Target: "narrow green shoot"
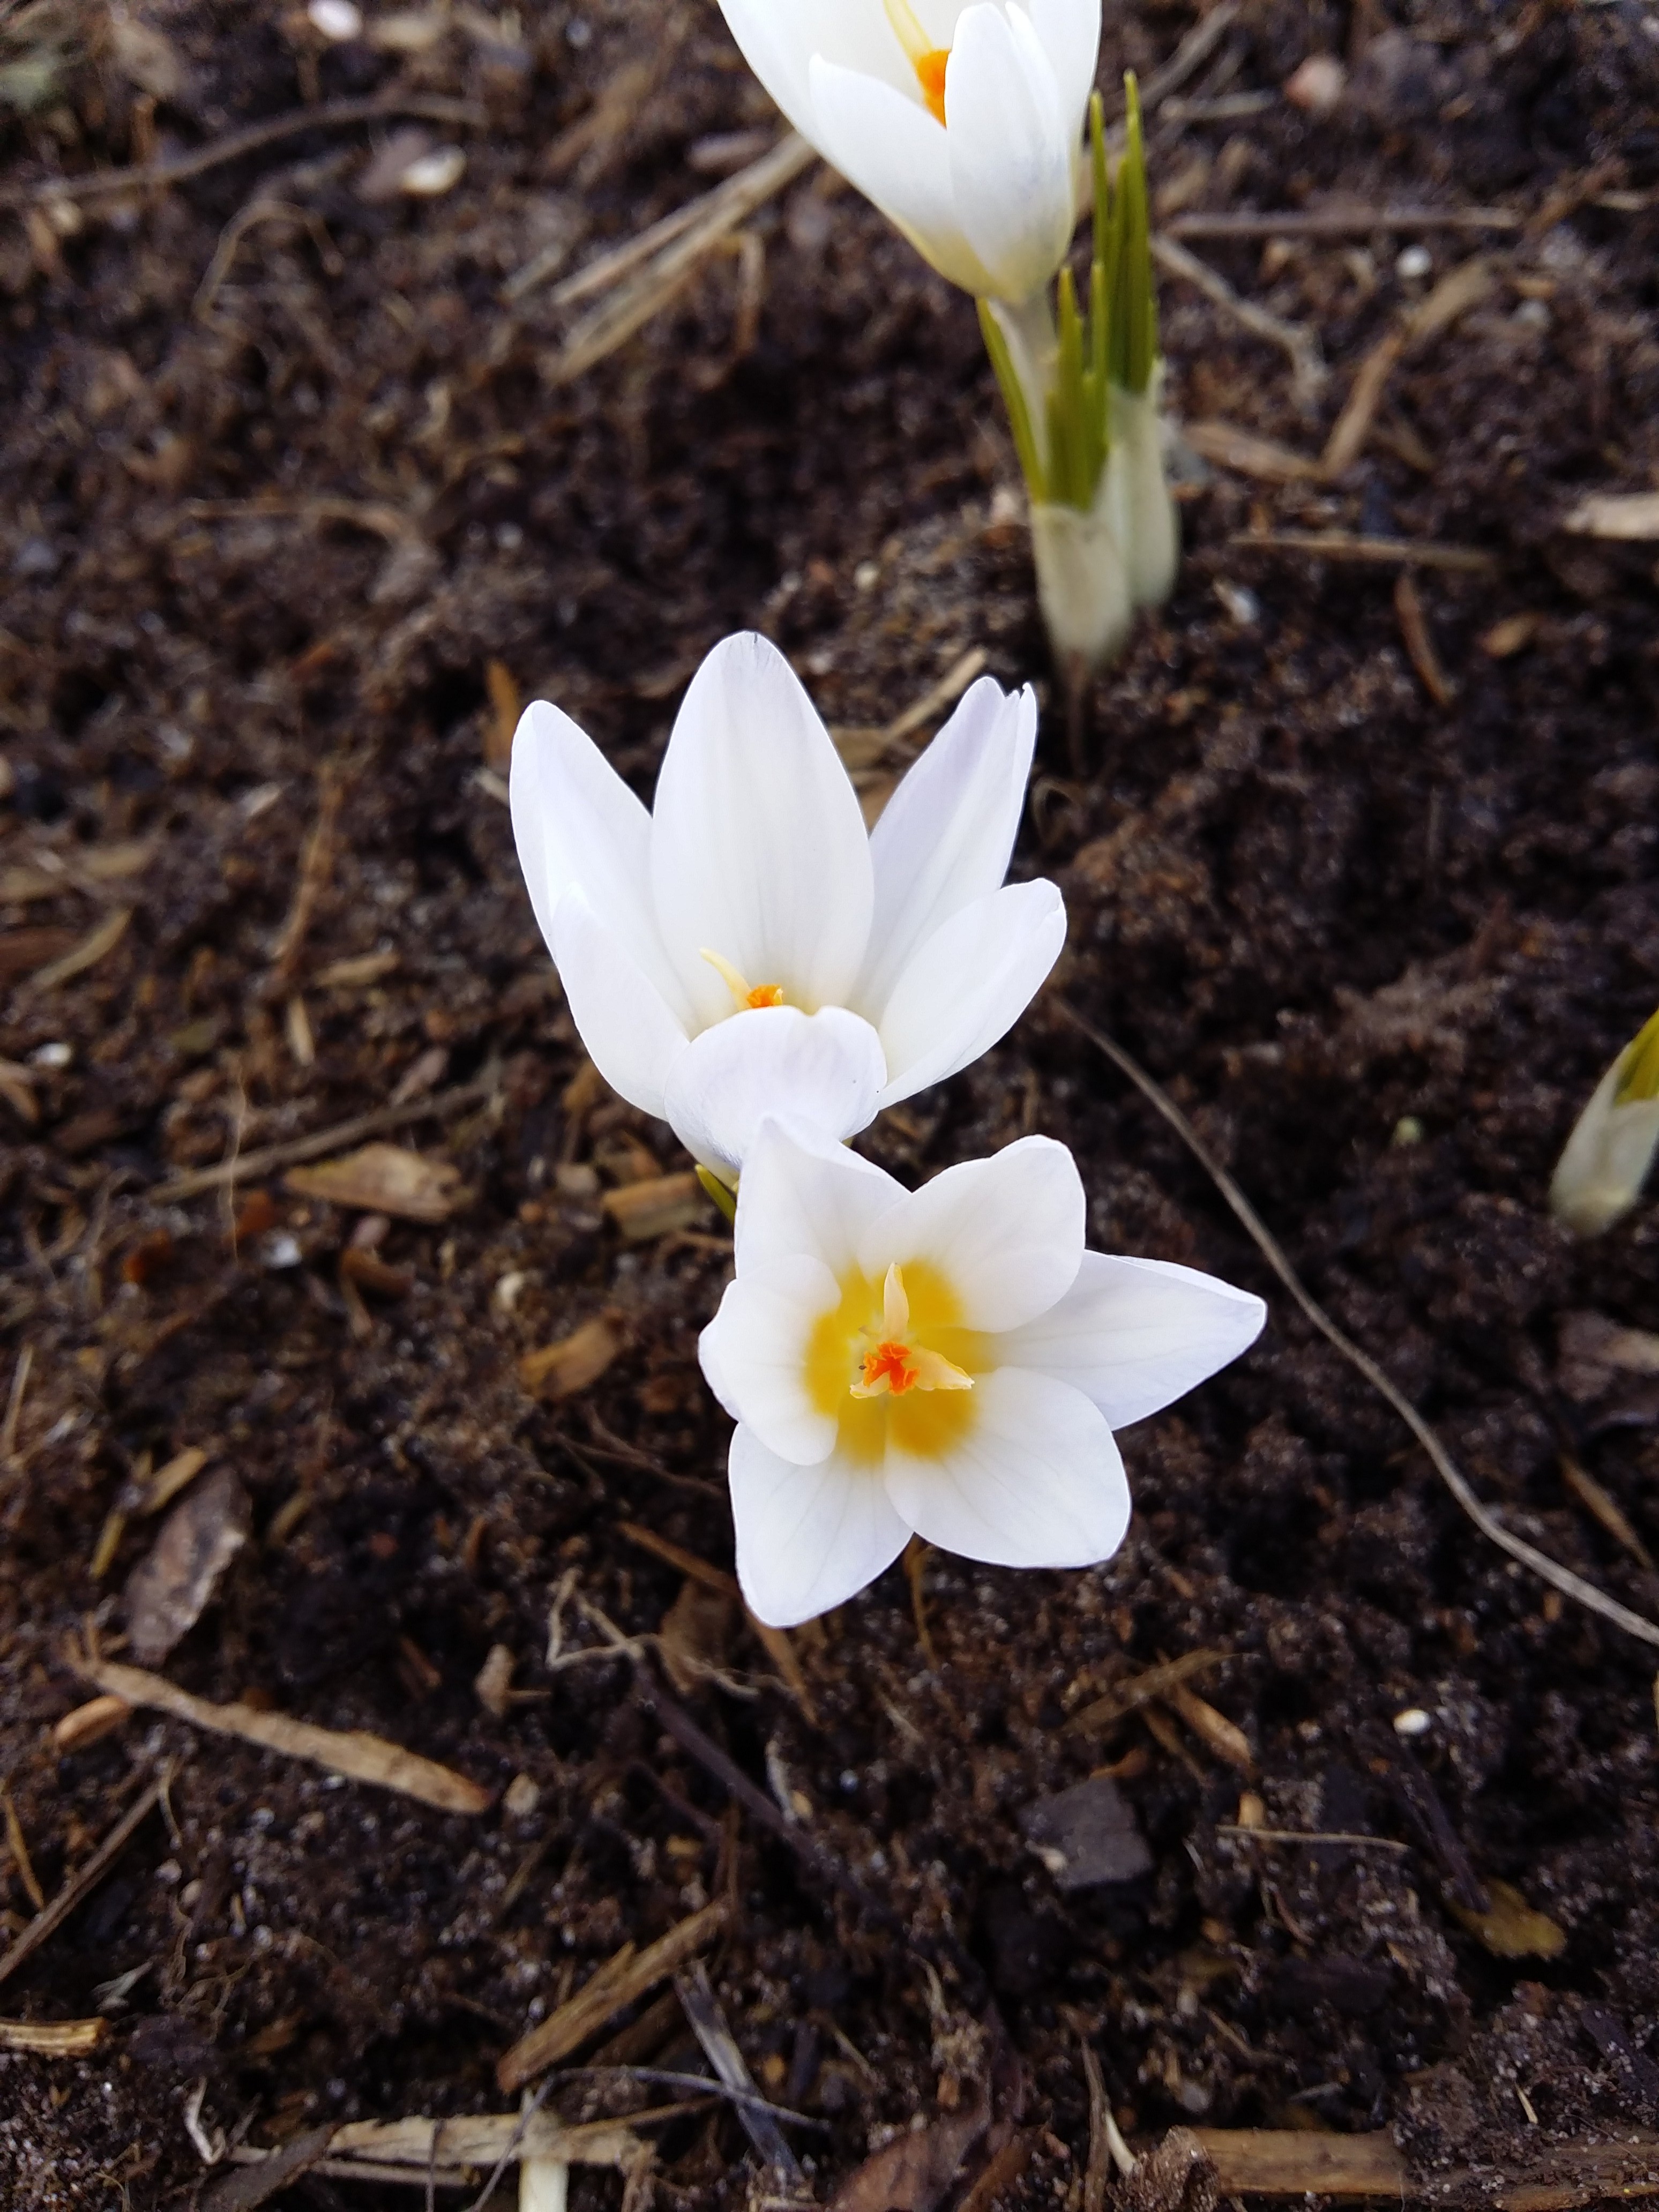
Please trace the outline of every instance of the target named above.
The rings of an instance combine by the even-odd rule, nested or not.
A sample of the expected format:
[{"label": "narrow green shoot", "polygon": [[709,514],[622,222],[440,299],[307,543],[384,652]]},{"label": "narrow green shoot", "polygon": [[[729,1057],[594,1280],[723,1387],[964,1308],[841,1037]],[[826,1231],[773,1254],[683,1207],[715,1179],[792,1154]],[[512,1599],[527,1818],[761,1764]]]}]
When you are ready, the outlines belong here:
[{"label": "narrow green shoot", "polygon": [[1032,498],[1040,501],[1048,496],[1046,473],[1032,422],[1029,403],[1006,338],[988,301],[982,299],[976,302],[983,340],[1006,408],[1019,461]]},{"label": "narrow green shoot", "polygon": [[1142,394],[1149,386],[1158,356],[1157,313],[1153,289],[1149,206],[1139,89],[1133,71],[1125,76],[1127,112],[1126,154],[1119,166],[1113,199],[1111,372],[1113,381],[1133,394]]},{"label": "narrow green shoot", "polygon": [[1628,1047],[1623,1059],[1613,1102],[1615,1108],[1659,1099],[1659,1012],[1656,1012]]}]

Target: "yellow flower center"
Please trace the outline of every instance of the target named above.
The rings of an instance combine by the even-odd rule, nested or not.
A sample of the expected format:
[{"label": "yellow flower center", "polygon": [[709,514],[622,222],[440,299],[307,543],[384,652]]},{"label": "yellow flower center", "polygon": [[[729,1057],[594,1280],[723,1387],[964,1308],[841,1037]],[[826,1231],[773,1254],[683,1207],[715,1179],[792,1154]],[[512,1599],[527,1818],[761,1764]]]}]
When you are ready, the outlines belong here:
[{"label": "yellow flower center", "polygon": [[896,1262],[889,1267],[880,1286],[857,1271],[842,1280],[841,1301],[816,1324],[807,1348],[805,1382],[812,1402],[838,1422],[838,1449],[857,1462],[879,1464],[890,1440],[911,1455],[936,1457],[957,1444],[972,1425],[973,1370],[987,1365],[981,1339],[959,1325],[959,1304],[946,1280],[927,1262],[915,1262],[907,1273]]},{"label": "yellow flower center", "polygon": [[945,85],[950,49],[933,47],[925,29],[908,0],[884,0],[888,18],[914,70],[927,110],[942,126],[945,124]]},{"label": "yellow flower center", "polygon": [[700,948],[700,956],[716,969],[732,994],[738,1011],[777,1006],[787,1003],[782,986],[775,984],[750,985],[733,964],[713,950]]}]

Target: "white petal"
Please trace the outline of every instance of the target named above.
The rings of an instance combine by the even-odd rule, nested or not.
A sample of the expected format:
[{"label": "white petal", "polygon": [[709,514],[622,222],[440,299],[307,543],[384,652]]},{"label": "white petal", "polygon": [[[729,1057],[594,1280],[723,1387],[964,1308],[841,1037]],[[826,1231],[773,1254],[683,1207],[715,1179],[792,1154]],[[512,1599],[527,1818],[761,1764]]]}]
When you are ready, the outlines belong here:
[{"label": "white petal", "polygon": [[748,64],[795,128],[817,144],[810,84],[810,63],[815,54],[854,70],[878,76],[908,92],[915,76],[879,0],[792,0],[785,6],[775,0],[720,0],[726,22]]},{"label": "white petal", "polygon": [[809,1017],[795,1006],[747,1010],[703,1030],[678,1058],[665,1084],[662,1111],[689,1152],[728,1179],[741,1170],[757,1128],[769,1114],[787,1118],[833,1142],[854,1135],[873,1119],[886,1071],[878,1036],[871,1025],[840,1007],[827,1007]]},{"label": "white petal", "polygon": [[1659,1100],[1630,1098],[1621,1106],[1615,1102],[1629,1071],[1632,1048],[1627,1047],[1607,1070],[1576,1123],[1554,1170],[1549,1192],[1552,1212],[1573,1234],[1589,1238],[1606,1232],[1637,1203],[1659,1146]]},{"label": "white petal", "polygon": [[769,1452],[747,1429],[739,1425],[732,1440],[729,1470],[738,1580],[750,1610],[766,1626],[789,1628],[846,1601],[868,1584],[899,1555],[912,1532],[893,1509],[878,1470],[854,1465],[835,1455],[813,1468],[797,1467]]},{"label": "white petal", "polygon": [[946,137],[955,214],[972,252],[990,275],[994,295],[1013,301],[1027,300],[1048,283],[1064,258],[1076,221],[1075,173],[1079,149],[1067,134],[1052,69],[1029,20],[1018,9],[1008,13],[986,0],[963,11],[945,79]]},{"label": "white petal", "polygon": [[1262,1300],[1207,1274],[1176,1264],[1085,1252],[1076,1281],[1054,1307],[1000,1339],[997,1355],[1004,1363],[1057,1376],[1085,1393],[1114,1429],[1122,1428],[1169,1405],[1244,1351],[1261,1332],[1267,1313]]},{"label": "white petal", "polygon": [[735,1239],[739,1274],[793,1253],[811,1253],[840,1279],[857,1267],[860,1241],[872,1222],[910,1195],[893,1176],[842,1146],[772,1118],[763,1121],[747,1152],[738,1194]]},{"label": "white petal", "polygon": [[1102,21],[1101,0],[1029,0],[1030,18],[1054,76],[1062,119],[1069,143],[1081,138],[1097,71]]},{"label": "white petal", "polygon": [[1115,1553],[1127,1528],[1132,1506],[1121,1457],[1105,1419],[1083,1394],[1060,1382],[1019,1369],[999,1369],[975,1380],[972,1425],[961,1441],[936,1460],[908,1456],[888,1446],[885,1482],[895,1509],[926,1540],[969,1559],[1016,1567],[1078,1567],[1094,1564]]},{"label": "white petal", "polygon": [[997,1042],[1019,1017],[1046,979],[1064,945],[1067,919],[1057,887],[1042,879],[1005,887],[958,911],[922,945],[901,974],[881,1013],[880,1031],[890,1076],[880,1103],[884,1108],[969,1065]]},{"label": "white petal", "polygon": [[981,295],[997,289],[990,273],[968,244],[957,213],[948,137],[918,100],[861,73],[836,66],[818,55],[811,63],[810,81],[815,121],[811,135],[829,161],[887,216],[940,274],[969,292]]},{"label": "white petal", "polygon": [[1081,1180],[1069,1150],[1049,1138],[1031,1137],[1018,1140],[992,1158],[950,1167],[873,1224],[861,1242],[860,1255],[866,1274],[878,1279],[890,1262],[929,1261],[945,1278],[960,1303],[960,1325],[992,1333],[1012,1329],[1043,1313],[1060,1299],[1076,1279],[1083,1255],[1086,1208]]},{"label": "white petal", "polygon": [[732,993],[700,952],[708,947],[730,963],[754,987],[781,986],[787,1003],[808,1010],[845,1002],[866,949],[874,893],[867,839],[856,796],[827,732],[786,659],[768,640],[748,633],[725,640],[706,658],[688,690],[660,770],[653,821],[651,868],[657,921],[702,1024],[724,1020],[733,1010]]},{"label": "white petal", "polygon": [[684,1029],[665,1000],[618,938],[597,918],[581,891],[572,890],[562,897],[554,911],[550,944],[574,1020],[593,1064],[614,1091],[646,1113],[665,1116],[665,1091],[672,1066],[689,1049]]},{"label": "white petal", "polygon": [[870,837],[876,896],[869,952],[853,1000],[880,1025],[881,1012],[903,966],[932,933],[965,905],[995,890],[1003,882],[1021,816],[1037,726],[1036,697],[1029,686],[1011,696],[988,676],[971,686],[951,717],[899,783]]},{"label": "white petal", "polygon": [[807,1352],[814,1324],[839,1303],[840,1287],[834,1274],[815,1256],[799,1252],[747,1269],[726,1287],[715,1318],[703,1330],[698,1347],[706,1377],[732,1418],[750,1428],[769,1450],[795,1464],[810,1467],[825,1459],[836,1443],[837,1421],[814,1406],[805,1385]]},{"label": "white petal", "polygon": [[651,817],[577,724],[554,705],[538,701],[526,708],[514,735],[509,782],[512,821],[521,863],[538,921],[551,950],[553,915],[566,891],[580,888],[593,914],[649,979],[684,1025],[691,1013],[656,929],[650,882]]}]

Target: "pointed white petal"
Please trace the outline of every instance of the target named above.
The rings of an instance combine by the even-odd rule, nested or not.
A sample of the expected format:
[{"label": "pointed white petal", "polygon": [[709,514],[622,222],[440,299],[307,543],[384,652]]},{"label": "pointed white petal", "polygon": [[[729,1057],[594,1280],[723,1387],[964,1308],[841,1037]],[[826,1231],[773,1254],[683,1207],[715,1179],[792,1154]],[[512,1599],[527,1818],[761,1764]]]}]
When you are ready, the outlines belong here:
[{"label": "pointed white petal", "polygon": [[1091,1399],[1113,1429],[1123,1428],[1175,1401],[1243,1352],[1260,1333],[1267,1312],[1261,1298],[1202,1273],[1177,1264],[1085,1252],[1076,1281],[1054,1308],[999,1339],[998,1357],[1007,1364],[1041,1371],[1066,1381]]},{"label": "pointed white petal", "polygon": [[898,977],[881,1015],[880,1031],[890,1076],[880,1104],[889,1106],[971,1063],[1006,1033],[1040,988],[1064,945],[1067,919],[1057,887],[1041,880],[1005,887],[957,912],[920,948]]},{"label": "pointed white petal", "polygon": [[937,1459],[913,1457],[888,1447],[886,1486],[897,1514],[928,1541],[970,1559],[1016,1567],[1078,1567],[1110,1558],[1121,1544],[1130,1518],[1130,1495],[1118,1449],[1104,1418],[1083,1394],[1062,1382],[1019,1369],[999,1369],[975,1379],[972,1424],[962,1440]]},{"label": "pointed white petal", "polygon": [[941,275],[967,291],[981,295],[997,289],[989,271],[968,244],[957,213],[948,137],[918,100],[868,76],[838,66],[819,56],[811,62],[810,81],[814,114],[813,140],[830,162],[886,216]]},{"label": "pointed white petal", "polygon": [[840,1302],[840,1286],[831,1272],[816,1257],[799,1252],[744,1272],[726,1287],[715,1318],[702,1331],[699,1349],[706,1378],[731,1416],[753,1431],[768,1449],[798,1465],[811,1466],[825,1459],[836,1443],[837,1421],[814,1405],[805,1387],[807,1353],[814,1324]]},{"label": "pointed white petal", "polygon": [[853,1465],[835,1454],[814,1467],[797,1467],[771,1453],[744,1426],[732,1436],[729,1470],[738,1580],[750,1610],[766,1626],[789,1628],[846,1601],[868,1584],[899,1555],[912,1532],[891,1505],[878,1470]]},{"label": "pointed white petal", "polygon": [[1100,0],[1030,0],[1030,21],[1054,74],[1062,120],[1069,143],[1081,138],[1097,64],[1102,16]]},{"label": "pointed white petal", "polygon": [[580,890],[567,890],[554,909],[550,945],[572,1016],[591,1059],[612,1091],[645,1112],[659,1116],[665,1115],[665,1090],[672,1066],[688,1049],[686,1033],[667,1003],[620,939],[598,919]]},{"label": "pointed white petal", "polygon": [[1075,1162],[1066,1147],[1044,1137],[1021,1139],[989,1158],[965,1163],[947,1169],[870,1226],[860,1245],[866,1274],[879,1278],[890,1262],[928,1261],[945,1277],[960,1303],[960,1325],[987,1333],[1011,1330],[1045,1312],[1063,1297],[1077,1277],[1084,1250],[1086,1202]]},{"label": "pointed white petal", "polygon": [[914,88],[914,75],[879,0],[792,0],[785,6],[775,0],[720,0],[726,22],[748,64],[795,128],[817,144],[810,87],[810,64],[814,54],[857,72],[874,76],[908,93]]},{"label": "pointed white petal", "polygon": [[656,930],[650,883],[651,818],[642,805],[576,724],[550,702],[537,702],[526,708],[515,732],[509,779],[512,822],[521,864],[538,924],[551,950],[553,915],[566,890],[580,889],[591,909],[685,1024],[691,1012]]},{"label": "pointed white petal", "polygon": [[748,1010],[702,1031],[678,1057],[665,1084],[662,1112],[693,1156],[729,1180],[741,1170],[762,1119],[772,1114],[798,1123],[832,1142],[852,1136],[872,1120],[886,1071],[878,1036],[869,1024],[840,1007],[826,1007],[810,1018],[793,1006]]},{"label": "pointed white petal", "polygon": [[1051,66],[1028,19],[1019,9],[1006,13],[987,0],[963,13],[948,67],[945,95],[951,180],[955,212],[971,252],[989,274],[994,295],[1014,301],[1027,300],[1048,283],[1063,260],[1076,222],[1075,173],[1079,148],[1068,136]]},{"label": "pointed white petal", "polygon": [[723,641],[706,658],[688,690],[662,765],[653,818],[651,866],[656,919],[702,1024],[722,1020],[732,1012],[732,992],[701,953],[710,948],[757,987],[781,986],[787,1003],[808,1009],[845,1002],[866,949],[874,890],[866,836],[856,796],[824,726],[781,652],[760,636],[746,633]]},{"label": "pointed white petal", "polygon": [[1024,805],[1037,723],[1036,697],[1030,687],[1008,696],[988,676],[972,685],[951,718],[899,783],[870,837],[876,896],[869,951],[853,1000],[878,1022],[901,970],[932,933],[964,906],[994,891],[1003,883]]},{"label": "pointed white petal", "polygon": [[839,1279],[856,1267],[861,1237],[876,1219],[909,1196],[902,1185],[879,1168],[838,1144],[769,1117],[763,1121],[746,1153],[738,1195],[734,1240],[740,1273],[794,1253],[812,1253]]},{"label": "pointed white petal", "polygon": [[1659,1100],[1632,1098],[1621,1105],[1615,1102],[1628,1072],[1632,1048],[1626,1048],[1607,1070],[1576,1123],[1554,1171],[1549,1192],[1552,1212],[1574,1234],[1588,1238],[1603,1234],[1636,1205],[1659,1147]]}]

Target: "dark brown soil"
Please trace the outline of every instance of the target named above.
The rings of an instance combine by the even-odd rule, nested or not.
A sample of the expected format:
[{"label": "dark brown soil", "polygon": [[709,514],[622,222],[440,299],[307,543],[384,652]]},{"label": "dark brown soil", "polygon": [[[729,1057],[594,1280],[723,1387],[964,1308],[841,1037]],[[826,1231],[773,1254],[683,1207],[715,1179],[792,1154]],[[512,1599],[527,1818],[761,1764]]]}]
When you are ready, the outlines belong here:
[{"label": "dark brown soil", "polygon": [[[652,1721],[626,1660],[544,1673],[550,1602],[653,1633],[683,1577],[618,1527],[730,1565],[724,1435],[695,1364],[726,1264],[712,1212],[689,1238],[626,1246],[592,1194],[682,1164],[664,1132],[592,1089],[519,881],[504,809],[480,780],[497,715],[486,668],[574,713],[646,790],[685,678],[717,637],[744,624],[773,635],[841,725],[880,725],[982,644],[1004,682],[1047,678],[1010,454],[969,307],[854,197],[811,172],[755,223],[766,291],[752,346],[734,342],[734,261],[717,259],[667,314],[574,385],[550,382],[563,325],[533,291],[514,314],[500,289],[558,236],[571,266],[708,188],[715,135],[770,126],[710,7],[590,0],[471,13],[415,55],[308,45],[302,12],[150,0],[148,47],[92,7],[0,8],[0,67],[40,58],[57,80],[27,117],[0,108],[8,189],[166,155],[307,102],[410,88],[466,100],[480,127],[418,125],[465,144],[459,185],[435,200],[365,199],[361,126],[298,136],[149,198],[88,202],[72,234],[39,207],[0,215],[0,890],[59,868],[60,886],[0,911],[0,1053],[39,1126],[0,1097],[0,1264],[10,1347],[31,1362],[0,1473],[0,1762],[37,1879],[50,1896],[165,1756],[171,1819],[146,1823],[112,1875],[0,1990],[0,2013],[32,2021],[108,2014],[102,2051],[83,2062],[0,2056],[0,2198],[8,2207],[147,2208],[187,2199],[203,2167],[182,2124],[195,2083],[208,2125],[273,2143],[319,2120],[498,2110],[501,2051],[621,1944],[723,1893],[737,1905],[716,1990],[752,2069],[823,2130],[796,2136],[820,2192],[982,2072],[992,2008],[1022,2070],[1019,2203],[1078,2209],[1089,2140],[1079,2037],[1097,2048],[1122,2128],[1140,2145],[1174,2124],[1393,2130],[1419,2166],[1516,2168],[1553,2142],[1659,2123],[1659,1780],[1651,1653],[1547,1595],[1462,1517],[1391,1413],[1291,1310],[1206,1179],[1128,1086],[1054,1012],[1060,994],[1141,1054],[1237,1173],[1318,1293],[1437,1424],[1510,1526],[1649,1614],[1659,1586],[1566,1486],[1569,1454],[1658,1547],[1651,1385],[1562,1364],[1568,1316],[1659,1328],[1656,1216],[1576,1248],[1543,1204],[1551,1164],[1588,1087],[1659,999],[1652,546],[1607,546],[1559,532],[1584,490],[1659,483],[1658,21],[1635,0],[1252,0],[1153,138],[1154,181],[1187,210],[1500,204],[1536,224],[1486,234],[1431,232],[1414,279],[1397,257],[1417,240],[1359,228],[1347,240],[1197,248],[1249,298],[1315,328],[1333,374],[1299,404],[1285,356],[1175,282],[1164,289],[1173,402],[1316,454],[1354,373],[1405,303],[1477,250],[1495,282],[1396,372],[1364,456],[1334,488],[1199,471],[1184,502],[1190,550],[1177,596],[1097,691],[1087,781],[1073,781],[1052,714],[1021,865],[1065,881],[1071,949],[1049,994],[981,1065],[872,1133],[870,1147],[907,1177],[1041,1128],[1073,1145],[1091,1194],[1092,1242],[1196,1263],[1264,1291],[1273,1319],[1237,1367],[1127,1439],[1133,1531],[1109,1566],[1026,1577],[927,1557],[930,1646],[899,1571],[797,1642],[815,1726],[738,1620],[708,1647],[733,1685],[685,1693],[702,1726],[765,1790],[793,1793],[883,1911],[860,1911],[749,1817]],[[136,1474],[192,1445],[235,1473],[254,1537],[167,1662],[173,1680],[409,1744],[495,1793],[473,1820],[143,1717],[61,1756],[52,1726],[87,1696],[70,1643],[94,1613],[119,1651],[124,1590],[155,1524],[135,1520],[95,1582],[99,1533]],[[447,1224],[394,1223],[379,1253],[408,1292],[353,1328],[338,1260],[357,1218],[283,1189],[161,1205],[168,1175],[381,1106],[410,1077],[429,1090],[500,1070],[493,1100],[393,1133],[461,1170]],[[1150,1846],[1152,1871],[1064,1894],[1029,1848],[1021,1812],[1111,1763]],[[1417,576],[1449,705],[1427,692],[1401,632],[1394,569],[1249,550],[1243,531],[1340,528],[1485,550],[1483,572]],[[1100,1733],[1061,1727],[1120,1676],[1203,1646],[1231,1655],[1194,1686],[1243,1731],[1258,1764],[1243,1777],[1195,1732],[1152,1708]],[[659,2204],[739,2204],[746,2145],[729,2116],[662,2134]],[[524,1354],[609,1314],[628,1348],[588,1392],[561,1404],[521,1385]],[[1473,1884],[1510,1883],[1565,1934],[1553,1960],[1494,1956],[1458,1914]],[[1312,51],[1353,64],[1348,96],[1315,120],[1279,100],[1206,119],[1204,103],[1276,87]],[[1193,26],[1182,4],[1115,12],[1102,69],[1150,68]],[[1221,1829],[1243,1784],[1272,1826],[1370,1834],[1406,1847],[1248,1845]],[[56,988],[27,972],[83,940],[112,907],[133,917],[119,942]],[[502,1721],[473,1688],[488,1650],[505,1644],[530,1693]],[[283,928],[331,787],[343,794],[284,965]],[[416,2200],[315,2179],[295,2206]],[[0,1858],[5,1929],[33,1910],[21,1872]],[[218,243],[257,199],[300,215],[245,227],[228,266]],[[89,877],[112,845],[143,840],[138,873]],[[584,2175],[577,2199],[616,2212],[621,2182]],[[394,954],[370,979],[325,980],[335,963]],[[664,2025],[655,2063],[699,2062]],[[290,1000],[307,1014],[314,1062],[296,1055]]]}]

